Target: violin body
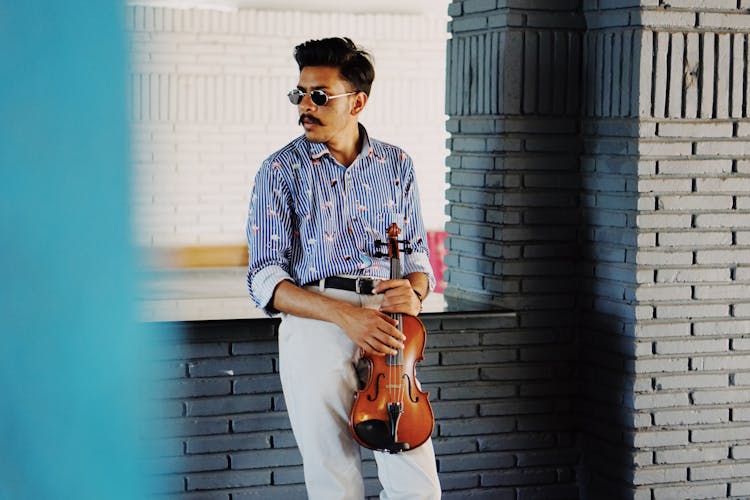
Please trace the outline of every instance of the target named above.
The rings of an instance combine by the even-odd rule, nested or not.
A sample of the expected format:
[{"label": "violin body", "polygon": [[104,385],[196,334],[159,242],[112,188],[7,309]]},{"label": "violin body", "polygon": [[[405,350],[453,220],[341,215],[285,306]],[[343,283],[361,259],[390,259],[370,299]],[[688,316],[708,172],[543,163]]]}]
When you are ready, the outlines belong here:
[{"label": "violin body", "polygon": [[[403,348],[393,355],[377,356],[364,356],[363,360],[369,364],[369,377],[364,387],[355,394],[355,399],[350,415],[350,429],[356,441],[362,446],[375,450],[397,453],[413,449],[421,445],[431,436],[434,425],[434,417],[427,393],[419,388],[415,374],[416,363],[423,359],[426,336],[426,331],[421,321],[415,317],[400,313],[389,314],[397,321],[397,327],[406,337]],[[388,243],[376,242],[376,245],[388,246],[392,279],[401,278],[399,243],[404,243],[406,253],[412,252],[405,246],[407,242],[398,240],[400,230],[394,222],[388,229]]]},{"label": "violin body", "polygon": [[[402,315],[403,331],[407,338],[404,342],[404,349],[396,355],[372,356],[364,358],[370,365],[370,375],[364,388],[355,394],[355,400],[350,416],[350,428],[355,439],[362,447],[394,453],[416,448],[425,442],[431,436],[434,425],[434,416],[429,400],[429,393],[420,390],[415,379],[415,364],[423,359],[426,334],[425,328],[420,320],[412,316]],[[394,404],[401,414],[395,415]]]}]

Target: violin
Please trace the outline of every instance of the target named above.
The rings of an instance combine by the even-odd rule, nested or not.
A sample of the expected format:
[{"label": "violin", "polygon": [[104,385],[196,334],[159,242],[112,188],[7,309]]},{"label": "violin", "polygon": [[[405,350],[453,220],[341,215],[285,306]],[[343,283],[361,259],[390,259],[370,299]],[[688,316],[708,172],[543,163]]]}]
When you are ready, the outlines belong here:
[{"label": "violin", "polygon": [[[363,359],[369,366],[369,376],[364,387],[357,391],[349,420],[350,429],[355,439],[361,446],[375,450],[396,453],[417,448],[431,436],[434,425],[434,415],[429,400],[429,393],[422,391],[417,384],[415,373],[416,363],[423,359],[426,334],[425,326],[416,317],[399,313],[390,313],[391,317],[398,321],[397,327],[406,337],[403,348],[393,355],[377,356],[364,355]],[[388,243],[377,241],[375,245],[388,247],[391,280],[401,278],[399,244],[404,244],[404,253],[412,253],[406,241],[397,240],[401,229],[394,223],[388,228]],[[376,256],[386,256],[379,252]]]}]

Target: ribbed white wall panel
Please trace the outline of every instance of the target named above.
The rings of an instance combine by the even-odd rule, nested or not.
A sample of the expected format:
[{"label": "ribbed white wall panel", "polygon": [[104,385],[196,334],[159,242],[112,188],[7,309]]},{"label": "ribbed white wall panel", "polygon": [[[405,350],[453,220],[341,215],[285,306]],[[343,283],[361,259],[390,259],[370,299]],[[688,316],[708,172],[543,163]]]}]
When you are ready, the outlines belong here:
[{"label": "ribbed white wall panel", "polygon": [[436,2],[435,15],[318,13],[283,11],[241,10],[234,12],[135,6],[127,7],[127,28],[131,37],[131,64],[129,86],[135,172],[134,200],[138,243],[149,248],[204,244],[235,244],[244,242],[244,221],[251,182],[263,158],[303,132],[296,122],[296,109],[287,102],[285,92],[296,85],[298,72],[292,56],[293,47],[306,39],[345,35],[372,52],[375,58],[376,78],[367,110],[361,119],[373,136],[402,146],[414,157],[428,230],[443,230],[444,221],[446,134],[444,108],[447,2]]}]

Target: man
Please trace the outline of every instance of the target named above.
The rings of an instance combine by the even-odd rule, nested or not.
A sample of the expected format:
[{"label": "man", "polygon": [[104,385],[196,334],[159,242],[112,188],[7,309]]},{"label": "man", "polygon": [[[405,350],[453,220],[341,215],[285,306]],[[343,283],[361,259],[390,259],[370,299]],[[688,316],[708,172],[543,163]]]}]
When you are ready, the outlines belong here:
[{"label": "man", "polygon": [[[421,310],[421,303],[434,285],[411,159],[399,148],[372,139],[357,121],[367,102],[375,72],[368,54],[346,37],[307,41],[294,49],[300,72],[297,88],[288,93],[289,100],[297,106],[304,134],[268,158],[258,172],[251,197],[247,229],[249,252],[248,284],[253,301],[270,315],[283,313],[279,332],[280,376],[293,431],[303,457],[305,482],[311,500],[360,499],[364,496],[359,449],[348,428],[348,419],[357,385],[355,363],[361,351],[376,357],[396,353],[405,338],[388,313],[404,313],[416,316]],[[383,499],[433,499],[441,497],[432,443],[430,439],[420,447],[398,454],[375,452]],[[402,229],[401,238],[410,241],[414,252],[403,256],[404,279],[390,279],[388,258],[377,257],[376,240],[386,240],[388,227],[394,221]]]}]

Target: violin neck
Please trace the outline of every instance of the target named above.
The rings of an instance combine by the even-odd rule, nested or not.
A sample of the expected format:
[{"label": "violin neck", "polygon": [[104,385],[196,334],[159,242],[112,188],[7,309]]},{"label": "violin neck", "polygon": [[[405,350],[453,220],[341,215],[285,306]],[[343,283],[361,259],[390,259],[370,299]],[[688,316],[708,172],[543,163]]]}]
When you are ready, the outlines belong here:
[{"label": "violin neck", "polygon": [[391,279],[399,279],[402,277],[401,272],[401,263],[399,257],[394,257],[396,258],[391,258],[390,263],[390,275]]},{"label": "violin neck", "polygon": [[[389,241],[391,242],[390,275],[391,279],[398,279],[402,278],[401,263],[398,250],[398,244],[395,237]],[[386,355],[388,365],[393,366],[399,366],[403,365],[403,349],[398,349],[396,355]],[[390,316],[395,319],[398,323],[396,327],[399,331],[403,331],[403,321],[401,313],[391,313]]]}]

